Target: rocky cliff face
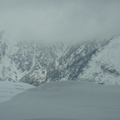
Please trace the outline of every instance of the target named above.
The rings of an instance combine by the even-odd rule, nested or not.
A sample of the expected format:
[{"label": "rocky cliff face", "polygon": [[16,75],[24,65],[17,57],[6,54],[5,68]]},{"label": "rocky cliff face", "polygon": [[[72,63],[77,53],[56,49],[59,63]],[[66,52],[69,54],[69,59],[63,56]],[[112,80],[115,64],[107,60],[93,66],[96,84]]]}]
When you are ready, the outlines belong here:
[{"label": "rocky cliff face", "polygon": [[29,83],[36,86],[44,82],[62,80],[86,80],[93,81],[98,83],[115,84],[120,84],[119,80],[120,76],[120,69],[119,64],[120,58],[119,54],[120,44],[120,37],[118,36],[113,38],[109,40],[103,41],[102,42],[96,41],[80,43],[75,43],[71,45],[64,45],[64,43],[51,44],[47,44],[36,42],[38,43],[32,42],[17,42],[13,44],[12,44],[8,41],[2,38],[2,34],[5,32],[1,32],[0,35],[0,80],[3,81],[7,80],[8,81],[20,81],[24,82]]}]

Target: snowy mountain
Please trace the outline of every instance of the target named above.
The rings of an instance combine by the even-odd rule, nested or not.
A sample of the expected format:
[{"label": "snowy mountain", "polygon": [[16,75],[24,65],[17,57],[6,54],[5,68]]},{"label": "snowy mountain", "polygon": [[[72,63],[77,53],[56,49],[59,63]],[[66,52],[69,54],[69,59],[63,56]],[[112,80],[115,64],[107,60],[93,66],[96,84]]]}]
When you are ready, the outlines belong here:
[{"label": "snowy mountain", "polygon": [[77,80],[79,76],[79,75],[83,73],[83,70],[87,65],[91,59],[93,55],[97,52],[97,50],[106,44],[106,41],[101,42],[103,43],[96,41],[92,41],[94,42],[89,42],[79,43],[72,45],[69,46],[64,53],[60,58],[57,65],[55,64],[51,66],[50,65],[50,70],[48,71],[49,73],[47,75],[47,79],[51,81],[68,79],[69,80]]},{"label": "snowy mountain", "polygon": [[120,63],[119,65],[120,59],[120,53],[119,55],[120,47],[120,36],[117,36],[109,40],[107,44],[99,49],[96,53],[97,54],[94,54],[91,60],[85,69],[84,70],[83,72],[84,74],[78,77],[81,79],[89,79],[89,80],[97,82],[97,83],[106,84],[120,85]]},{"label": "snowy mountain", "polygon": [[120,102],[119,104],[120,98],[120,87],[111,85],[109,86],[92,83],[83,81],[60,81],[58,82],[51,82],[43,84],[35,88],[31,89],[28,90],[14,97],[14,98],[7,102],[0,104],[0,120],[119,120],[120,118]]},{"label": "snowy mountain", "polygon": [[41,84],[40,83],[45,81],[46,78],[47,68],[50,64],[58,60],[61,55],[62,51],[63,53],[64,46],[60,43],[61,44],[51,45],[47,45],[42,43],[26,42],[17,42],[13,44],[6,40],[1,37],[0,50],[0,57],[1,55],[0,64],[0,80],[3,81],[5,80],[10,81],[21,81],[35,85]]},{"label": "snowy mountain", "polygon": [[21,93],[28,89],[33,88],[35,88],[33,86],[25,83],[17,82],[17,83],[6,81],[0,81],[0,103],[4,102],[9,100],[16,95]]},{"label": "snowy mountain", "polygon": [[3,81],[20,81],[31,84],[37,86],[45,82],[62,80],[66,79],[71,80],[84,80],[91,81],[102,84],[116,84],[120,85],[120,69],[119,65],[120,57],[119,53],[120,45],[120,37],[116,36],[108,40],[100,41],[95,40],[91,42],[76,43],[72,44],[57,43],[53,44],[48,44],[37,42],[27,42],[23,41],[19,42],[13,42],[7,39],[1,37],[5,33],[1,31],[0,36],[0,80]]}]

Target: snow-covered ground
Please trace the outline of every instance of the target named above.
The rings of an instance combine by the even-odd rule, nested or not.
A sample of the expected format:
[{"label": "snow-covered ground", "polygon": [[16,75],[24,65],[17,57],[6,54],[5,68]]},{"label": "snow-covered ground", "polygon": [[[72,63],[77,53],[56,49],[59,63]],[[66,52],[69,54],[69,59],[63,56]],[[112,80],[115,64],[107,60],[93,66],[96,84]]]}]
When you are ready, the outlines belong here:
[{"label": "snow-covered ground", "polygon": [[16,83],[7,81],[0,81],[0,103],[3,102],[10,100],[11,98],[18,94],[23,92],[28,89],[33,88],[33,86],[25,83],[17,82]]},{"label": "snow-covered ground", "polygon": [[52,82],[46,83],[41,85],[36,88],[30,89],[16,96],[12,99],[7,102],[1,103],[0,106],[0,120],[120,120],[120,86],[114,85],[102,85],[88,82],[80,81],[62,81],[58,82]]}]

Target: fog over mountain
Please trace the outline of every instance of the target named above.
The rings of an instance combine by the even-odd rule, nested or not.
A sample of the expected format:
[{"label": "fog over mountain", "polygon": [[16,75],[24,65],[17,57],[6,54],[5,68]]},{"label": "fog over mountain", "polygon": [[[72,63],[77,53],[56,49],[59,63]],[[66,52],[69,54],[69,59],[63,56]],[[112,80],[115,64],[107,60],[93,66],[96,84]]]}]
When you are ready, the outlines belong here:
[{"label": "fog over mountain", "polygon": [[8,1],[10,0],[3,1],[5,0],[0,0],[0,31],[4,30],[10,35],[8,35],[10,39],[8,39],[12,42],[15,40],[40,41],[44,41],[47,43],[52,42],[56,42],[60,41],[69,42],[81,41],[97,39],[101,40],[102,39],[107,39],[113,36],[118,35],[119,35],[120,27],[120,13],[119,15],[120,7],[120,1],[118,0],[89,0],[38,0],[32,1],[34,0],[27,0],[23,1],[19,0],[14,0]]},{"label": "fog over mountain", "polygon": [[[120,103],[119,105],[120,97],[120,52],[120,0],[0,0],[0,103],[0,120],[120,120]],[[26,90],[30,88],[33,89]]]}]

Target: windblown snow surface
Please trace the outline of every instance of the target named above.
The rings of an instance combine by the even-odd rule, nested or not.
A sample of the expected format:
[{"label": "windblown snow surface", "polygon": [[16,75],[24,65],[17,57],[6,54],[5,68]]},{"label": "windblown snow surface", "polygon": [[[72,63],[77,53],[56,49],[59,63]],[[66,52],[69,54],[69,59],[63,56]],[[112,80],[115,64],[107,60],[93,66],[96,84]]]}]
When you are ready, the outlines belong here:
[{"label": "windblown snow surface", "polygon": [[33,86],[29,84],[20,82],[15,82],[17,83],[6,81],[0,81],[0,103],[4,102],[9,100],[16,95],[23,92],[28,89],[33,88]]},{"label": "windblown snow surface", "polygon": [[120,86],[114,85],[104,85],[87,82],[81,81],[61,81],[59,82],[51,82],[40,85],[39,87],[30,89],[16,96],[12,99],[10,101],[6,102],[0,104],[0,120],[120,120]]}]

